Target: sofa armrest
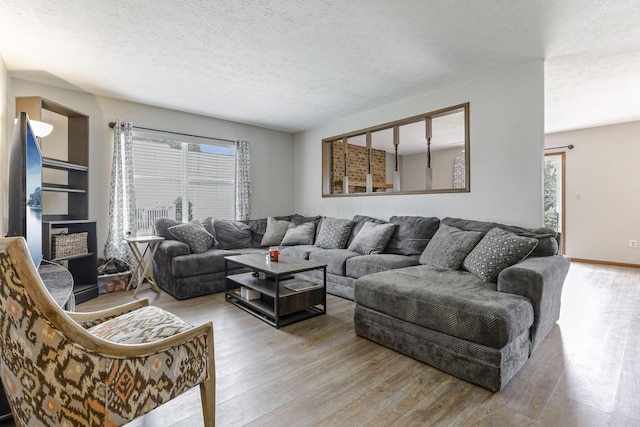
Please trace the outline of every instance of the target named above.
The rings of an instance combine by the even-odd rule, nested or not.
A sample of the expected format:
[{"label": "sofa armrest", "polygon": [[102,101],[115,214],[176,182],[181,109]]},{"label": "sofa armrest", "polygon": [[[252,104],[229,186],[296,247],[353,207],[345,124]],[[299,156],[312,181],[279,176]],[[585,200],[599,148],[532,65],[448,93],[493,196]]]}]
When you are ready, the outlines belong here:
[{"label": "sofa armrest", "polygon": [[177,240],[167,240],[160,242],[155,256],[158,260],[162,260],[169,263],[171,259],[177,256],[186,255],[190,254],[189,246],[185,243],[181,242]]},{"label": "sofa armrest", "polygon": [[498,277],[497,286],[497,291],[524,296],[531,301],[534,311],[534,322],[530,330],[531,340],[531,353],[535,350],[559,318],[562,290],[565,278],[568,272],[570,263],[569,258],[561,255],[530,257],[502,271]]}]

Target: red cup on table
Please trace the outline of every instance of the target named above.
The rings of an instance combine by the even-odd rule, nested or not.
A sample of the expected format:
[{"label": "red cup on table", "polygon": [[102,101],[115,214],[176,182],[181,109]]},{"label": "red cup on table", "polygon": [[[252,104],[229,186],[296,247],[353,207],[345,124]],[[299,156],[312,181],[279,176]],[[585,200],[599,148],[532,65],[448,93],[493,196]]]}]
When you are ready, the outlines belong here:
[{"label": "red cup on table", "polygon": [[278,247],[270,247],[269,252],[269,256],[271,261],[276,262],[278,262],[279,256],[279,251]]}]

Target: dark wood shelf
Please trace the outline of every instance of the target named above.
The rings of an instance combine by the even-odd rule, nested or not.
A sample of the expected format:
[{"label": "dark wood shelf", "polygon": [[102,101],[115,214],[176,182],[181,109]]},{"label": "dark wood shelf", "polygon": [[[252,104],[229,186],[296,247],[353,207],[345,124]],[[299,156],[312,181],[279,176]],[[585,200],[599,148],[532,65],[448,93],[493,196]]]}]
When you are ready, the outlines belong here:
[{"label": "dark wood shelf", "polygon": [[75,171],[88,172],[88,166],[76,164],[65,161],[60,160],[51,158],[43,157],[42,163],[43,167],[47,167],[49,168],[70,171]]},{"label": "dark wood shelf", "polygon": [[85,194],[87,191],[83,189],[76,188],[72,188],[67,185],[60,184],[42,183],[42,191],[60,192],[73,193],[80,193]]}]

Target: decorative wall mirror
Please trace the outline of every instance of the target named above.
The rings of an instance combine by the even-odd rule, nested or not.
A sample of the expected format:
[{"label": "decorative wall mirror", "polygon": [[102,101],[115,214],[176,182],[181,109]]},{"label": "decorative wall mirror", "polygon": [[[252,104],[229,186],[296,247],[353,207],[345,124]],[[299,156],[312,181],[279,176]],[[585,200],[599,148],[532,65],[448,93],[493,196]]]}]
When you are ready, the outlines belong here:
[{"label": "decorative wall mirror", "polygon": [[322,143],[323,197],[363,195],[470,192],[469,175],[469,102],[447,108],[324,139]]}]

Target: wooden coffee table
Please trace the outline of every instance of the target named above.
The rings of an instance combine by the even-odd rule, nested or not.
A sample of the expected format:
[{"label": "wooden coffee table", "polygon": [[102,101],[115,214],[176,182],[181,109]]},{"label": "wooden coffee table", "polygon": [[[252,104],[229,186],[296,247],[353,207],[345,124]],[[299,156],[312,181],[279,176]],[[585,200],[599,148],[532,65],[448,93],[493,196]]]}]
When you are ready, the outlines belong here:
[{"label": "wooden coffee table", "polygon": [[[225,257],[225,264],[226,286],[225,299],[231,303],[277,328],[312,317],[326,313],[326,264],[318,263],[286,256],[280,256],[278,262],[270,261],[265,254],[246,254]],[[303,280],[295,278],[294,274],[312,270],[323,270],[323,284],[319,285]],[[228,266],[229,262],[248,268],[249,272],[228,275]]]}]

